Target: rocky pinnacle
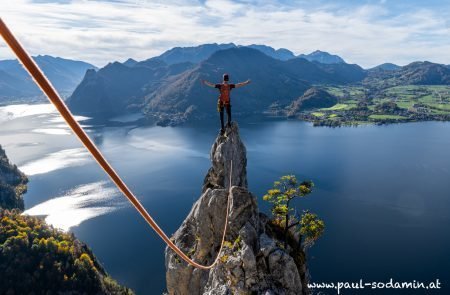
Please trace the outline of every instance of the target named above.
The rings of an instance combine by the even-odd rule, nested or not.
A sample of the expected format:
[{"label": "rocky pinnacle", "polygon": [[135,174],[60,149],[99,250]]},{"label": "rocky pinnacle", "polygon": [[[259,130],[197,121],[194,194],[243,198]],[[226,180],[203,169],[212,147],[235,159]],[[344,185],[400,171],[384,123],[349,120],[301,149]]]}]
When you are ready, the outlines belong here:
[{"label": "rocky pinnacle", "polygon": [[259,212],[255,196],[247,190],[246,149],[240,138],[238,125],[234,123],[226,131],[224,135],[218,135],[211,149],[211,159],[212,165],[205,178],[201,196],[194,204],[190,212],[171,239],[189,256],[196,261],[203,264],[209,264],[213,262],[220,247],[226,211],[226,205],[229,189],[230,162],[233,161],[231,197],[231,206],[228,219],[229,223],[224,247],[218,264],[208,271],[194,268],[183,261],[168,247],[165,251],[166,277],[168,293],[173,295],[218,294],[309,294],[306,285],[308,274],[303,251],[285,250],[267,216]]}]

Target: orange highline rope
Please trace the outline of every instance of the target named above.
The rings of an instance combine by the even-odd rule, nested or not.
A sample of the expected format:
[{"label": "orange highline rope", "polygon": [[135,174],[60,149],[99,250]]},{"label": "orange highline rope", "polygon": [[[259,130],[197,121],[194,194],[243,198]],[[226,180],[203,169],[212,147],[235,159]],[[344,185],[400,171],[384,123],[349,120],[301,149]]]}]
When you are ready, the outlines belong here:
[{"label": "orange highline rope", "polygon": [[3,38],[32,77],[51,102],[57,109],[66,122],[102,168],[109,176],[115,184],[158,235],[162,238],[165,243],[184,260],[189,264],[197,268],[207,270],[215,266],[219,260],[219,257],[222,250],[225,239],[228,222],[228,216],[231,200],[231,189],[232,161],[231,164],[230,179],[226,215],[221,245],[216,258],[212,264],[208,265],[203,265],[196,262],[191,259],[180,249],[174,244],[158,225],[124,182],[107,161],[97,147],[91,140],[80,125],[75,119],[57,92],[38,66],[14,36],[0,17],[0,32]]}]

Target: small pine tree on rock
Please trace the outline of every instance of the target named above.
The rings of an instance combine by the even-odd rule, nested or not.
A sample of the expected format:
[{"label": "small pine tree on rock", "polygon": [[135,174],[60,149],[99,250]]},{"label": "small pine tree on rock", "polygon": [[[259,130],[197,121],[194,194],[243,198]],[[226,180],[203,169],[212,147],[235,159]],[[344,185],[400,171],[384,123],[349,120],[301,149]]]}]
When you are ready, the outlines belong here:
[{"label": "small pine tree on rock", "polygon": [[275,181],[272,188],[268,190],[267,194],[263,196],[263,200],[270,202],[272,205],[273,224],[283,229],[284,247],[287,250],[289,233],[295,233],[299,234],[298,245],[303,245],[303,248],[311,247],[314,243],[322,234],[325,228],[323,220],[319,219],[317,215],[305,210],[302,214],[298,214],[298,212],[292,203],[296,199],[303,198],[312,193],[314,185],[312,181],[307,181],[299,182],[294,175],[286,175]]}]

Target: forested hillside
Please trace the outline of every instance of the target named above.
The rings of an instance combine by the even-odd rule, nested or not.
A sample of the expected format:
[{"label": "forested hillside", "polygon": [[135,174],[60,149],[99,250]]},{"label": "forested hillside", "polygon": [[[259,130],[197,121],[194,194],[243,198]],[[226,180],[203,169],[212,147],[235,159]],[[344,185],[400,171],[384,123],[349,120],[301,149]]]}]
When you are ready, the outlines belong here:
[{"label": "forested hillside", "polygon": [[63,232],[48,225],[41,218],[28,216],[21,213],[24,208],[22,194],[26,191],[28,178],[16,167],[9,162],[5,152],[0,145],[0,283],[0,294],[132,294],[132,290],[121,286],[108,275],[91,251],[85,244],[75,238],[73,234]]},{"label": "forested hillside", "polygon": [[9,209],[17,208],[23,211],[24,205],[22,194],[26,192],[27,184],[28,180],[26,176],[18,169],[16,165],[11,164],[8,159],[5,152],[0,144],[0,208]]},{"label": "forested hillside", "polygon": [[31,294],[35,291],[39,294],[58,294],[66,292],[74,292],[71,294],[132,294],[131,290],[121,286],[108,276],[106,272],[96,259],[91,250],[71,234],[55,229],[48,225],[40,218],[23,215],[16,209],[10,211],[0,209],[0,294]]}]

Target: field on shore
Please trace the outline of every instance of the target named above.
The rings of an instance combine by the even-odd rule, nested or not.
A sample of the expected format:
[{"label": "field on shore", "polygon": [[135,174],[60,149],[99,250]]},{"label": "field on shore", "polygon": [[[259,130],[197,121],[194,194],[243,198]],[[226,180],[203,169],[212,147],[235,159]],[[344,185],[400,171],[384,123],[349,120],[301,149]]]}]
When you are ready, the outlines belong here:
[{"label": "field on shore", "polygon": [[331,107],[316,109],[304,112],[301,117],[318,125],[338,126],[343,125],[356,125],[364,123],[375,123],[380,124],[385,123],[418,121],[437,120],[450,121],[450,86],[446,85],[408,85],[406,86],[397,86],[378,90],[365,86],[323,86],[323,89],[338,98],[338,103]]}]

